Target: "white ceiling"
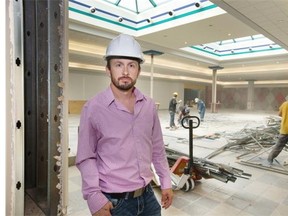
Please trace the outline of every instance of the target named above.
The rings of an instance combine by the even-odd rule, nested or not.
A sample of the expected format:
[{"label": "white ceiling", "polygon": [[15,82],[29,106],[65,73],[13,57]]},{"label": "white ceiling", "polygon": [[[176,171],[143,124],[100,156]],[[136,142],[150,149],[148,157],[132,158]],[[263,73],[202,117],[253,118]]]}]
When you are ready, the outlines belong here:
[{"label": "white ceiling", "polygon": [[[228,60],[214,60],[210,58],[179,50],[185,46],[190,46],[260,34],[268,38],[288,51],[288,0],[210,0],[210,2],[216,4],[227,12],[219,15],[174,27],[145,34],[136,37],[142,46],[143,51],[152,49],[163,52],[163,55],[154,57],[154,76],[170,79],[179,79],[193,82],[211,83],[212,72],[209,66],[219,65],[225,68],[217,72],[218,76],[218,83],[222,85],[231,86],[247,84],[247,80],[256,80],[254,84],[268,84],[279,83],[287,86],[288,82],[288,54]],[[69,46],[70,70],[92,70],[99,72],[104,70],[104,62],[102,57],[109,42],[119,32],[114,30],[96,26],[88,22],[83,22],[76,19],[70,19]],[[142,74],[148,76],[151,69],[150,60],[150,56],[146,56],[146,61],[142,68]],[[86,1],[89,2],[97,2],[94,0]],[[202,0],[203,4],[207,0]]]}]

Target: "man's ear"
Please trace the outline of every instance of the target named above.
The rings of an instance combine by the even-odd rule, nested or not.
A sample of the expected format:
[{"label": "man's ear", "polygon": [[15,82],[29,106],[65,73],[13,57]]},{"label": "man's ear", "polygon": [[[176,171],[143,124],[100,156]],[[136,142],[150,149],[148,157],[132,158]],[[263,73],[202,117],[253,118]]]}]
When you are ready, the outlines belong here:
[{"label": "man's ear", "polygon": [[106,73],[110,78],[111,76],[111,72],[107,66],[105,68]]},{"label": "man's ear", "polygon": [[141,67],[138,72],[137,77],[138,78],[141,72]]}]

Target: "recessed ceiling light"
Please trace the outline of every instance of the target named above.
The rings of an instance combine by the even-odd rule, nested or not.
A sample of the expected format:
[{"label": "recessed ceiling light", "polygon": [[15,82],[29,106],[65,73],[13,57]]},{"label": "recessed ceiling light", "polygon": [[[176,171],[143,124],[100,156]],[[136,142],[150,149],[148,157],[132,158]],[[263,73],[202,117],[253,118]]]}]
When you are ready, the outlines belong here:
[{"label": "recessed ceiling light", "polygon": [[173,10],[168,12],[169,16],[173,16],[171,17],[175,16],[175,12]]},{"label": "recessed ceiling light", "polygon": [[120,22],[124,21],[123,20],[123,17],[119,17],[116,19]]},{"label": "recessed ceiling light", "polygon": [[153,23],[153,22],[152,18],[149,18],[145,20],[149,23]]},{"label": "recessed ceiling light", "polygon": [[195,5],[197,8],[201,8],[201,3],[197,1],[196,0]]}]

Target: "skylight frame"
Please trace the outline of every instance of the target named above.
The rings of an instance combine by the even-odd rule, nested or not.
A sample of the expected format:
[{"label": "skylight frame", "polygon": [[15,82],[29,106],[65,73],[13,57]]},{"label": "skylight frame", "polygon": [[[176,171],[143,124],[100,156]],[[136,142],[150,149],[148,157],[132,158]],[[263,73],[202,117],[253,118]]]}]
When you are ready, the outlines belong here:
[{"label": "skylight frame", "polygon": [[169,0],[130,0],[102,0],[104,1],[112,4],[119,7],[120,9],[129,11],[133,13],[138,14],[142,13],[150,9],[155,8],[170,1],[172,0]]}]

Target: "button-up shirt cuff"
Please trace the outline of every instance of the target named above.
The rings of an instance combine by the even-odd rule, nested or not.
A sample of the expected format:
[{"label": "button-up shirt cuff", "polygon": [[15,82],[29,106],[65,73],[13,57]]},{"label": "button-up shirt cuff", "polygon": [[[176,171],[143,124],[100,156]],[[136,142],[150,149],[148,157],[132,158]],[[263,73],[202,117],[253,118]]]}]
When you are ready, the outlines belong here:
[{"label": "button-up shirt cuff", "polygon": [[171,178],[170,177],[168,178],[167,179],[162,181],[161,184],[161,189],[167,189],[172,188]]},{"label": "button-up shirt cuff", "polygon": [[97,193],[95,194],[94,194],[87,199],[87,203],[90,210],[91,214],[93,214],[101,209],[108,201],[108,199],[101,193]]}]

